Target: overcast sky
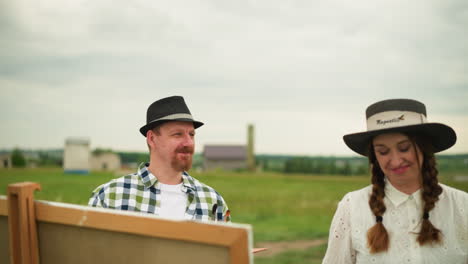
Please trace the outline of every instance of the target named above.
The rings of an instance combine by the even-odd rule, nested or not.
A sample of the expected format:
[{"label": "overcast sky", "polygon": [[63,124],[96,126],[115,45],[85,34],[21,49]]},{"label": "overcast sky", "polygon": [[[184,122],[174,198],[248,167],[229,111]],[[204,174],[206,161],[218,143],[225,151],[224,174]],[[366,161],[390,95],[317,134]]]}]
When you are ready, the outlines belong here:
[{"label": "overcast sky", "polygon": [[92,149],[98,147],[124,151],[146,151],[146,142],[137,130],[145,123],[147,106],[159,98],[182,94],[195,118],[206,123],[197,132],[196,151],[202,151],[204,144],[245,144],[248,123],[255,124],[256,153],[315,155],[354,155],[342,141],[342,135],[365,130],[365,107],[379,100],[393,98],[410,98],[422,101],[427,107],[429,121],[445,123],[453,127],[458,135],[458,143],[446,153],[468,153],[468,0],[429,1],[425,0],[303,1],[176,1],[141,1],[137,0],[87,1],[44,0],[40,1],[0,0],[0,148],[62,148],[67,137],[89,137]]}]

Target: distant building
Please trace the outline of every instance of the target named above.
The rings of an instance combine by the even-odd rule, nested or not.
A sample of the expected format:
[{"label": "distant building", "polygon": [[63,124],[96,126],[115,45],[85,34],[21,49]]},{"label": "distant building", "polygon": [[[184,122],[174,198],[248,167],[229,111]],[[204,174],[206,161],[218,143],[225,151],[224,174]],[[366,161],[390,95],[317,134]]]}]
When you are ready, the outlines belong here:
[{"label": "distant building", "polygon": [[83,138],[68,138],[65,142],[64,154],[63,161],[63,166],[65,173],[74,173],[85,174],[89,173],[90,169],[90,140]]},{"label": "distant building", "polygon": [[204,147],[203,156],[204,160],[203,163],[203,167],[205,170],[218,169],[232,170],[237,169],[247,169],[247,149],[245,145],[207,145]]},{"label": "distant building", "polygon": [[101,153],[94,153],[91,159],[91,169],[94,170],[114,171],[120,169],[121,167],[121,161],[120,156],[115,153],[111,152],[105,152]]},{"label": "distant building", "polygon": [[247,169],[252,171],[256,171],[256,165],[254,147],[254,126],[251,124],[249,124],[247,130],[247,145],[205,145],[203,153],[203,168],[206,170],[216,169],[216,168],[228,170],[243,169]]},{"label": "distant building", "polygon": [[1,154],[0,157],[0,168],[12,168],[12,165],[11,154]]},{"label": "distant building", "polygon": [[23,155],[26,161],[26,167],[30,168],[34,168],[38,167],[40,158],[38,153],[33,151],[23,151]]}]

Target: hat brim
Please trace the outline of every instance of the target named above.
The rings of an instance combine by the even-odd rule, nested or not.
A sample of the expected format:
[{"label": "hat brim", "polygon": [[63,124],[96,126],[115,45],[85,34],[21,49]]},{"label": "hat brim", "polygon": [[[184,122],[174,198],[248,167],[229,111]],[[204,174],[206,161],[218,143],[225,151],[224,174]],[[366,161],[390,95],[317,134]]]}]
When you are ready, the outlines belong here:
[{"label": "hat brim", "polygon": [[427,123],[423,124],[390,128],[378,130],[363,132],[350,134],[343,136],[343,140],[350,149],[359,154],[364,156],[368,156],[369,146],[370,142],[375,136],[386,133],[397,132],[418,132],[430,138],[433,147],[434,153],[442,151],[447,149],[454,145],[457,139],[455,131],[450,127],[446,125],[438,123]]},{"label": "hat brim", "polygon": [[189,122],[193,123],[195,130],[205,124],[203,122],[197,121],[191,119],[185,118],[178,118],[176,119],[161,119],[147,124],[140,128],[140,130],[139,130],[142,135],[146,137],[147,131],[151,129],[160,124],[172,121],[176,121]]}]

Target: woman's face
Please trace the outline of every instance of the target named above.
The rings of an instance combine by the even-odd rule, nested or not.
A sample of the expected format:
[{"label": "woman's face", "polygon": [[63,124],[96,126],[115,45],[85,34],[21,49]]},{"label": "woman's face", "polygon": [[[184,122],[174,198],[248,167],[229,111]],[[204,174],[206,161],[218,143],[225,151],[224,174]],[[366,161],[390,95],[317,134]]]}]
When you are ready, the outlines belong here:
[{"label": "woman's face", "polygon": [[376,136],[373,141],[374,152],[380,167],[385,175],[387,176],[392,183],[404,183],[410,181],[415,181],[419,182],[423,159],[423,155],[419,149],[405,134],[399,133],[387,133]]}]

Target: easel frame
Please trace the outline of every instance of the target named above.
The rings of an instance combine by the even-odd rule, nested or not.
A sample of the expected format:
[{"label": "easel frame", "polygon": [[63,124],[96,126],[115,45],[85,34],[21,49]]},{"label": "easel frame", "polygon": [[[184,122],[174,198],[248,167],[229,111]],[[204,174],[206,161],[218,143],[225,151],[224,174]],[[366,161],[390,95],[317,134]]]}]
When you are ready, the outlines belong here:
[{"label": "easel frame", "polygon": [[33,196],[34,191],[40,189],[40,185],[35,183],[20,183],[8,185],[8,200],[0,200],[0,215],[8,216],[10,243],[10,264],[38,264],[40,252],[38,245],[38,235],[35,223],[51,223],[82,228],[86,228],[158,238],[197,243],[227,248],[229,252],[229,264],[244,264],[252,263],[252,238],[249,225],[244,225],[220,223],[206,223],[187,221],[177,221],[167,220],[148,214],[121,211],[45,201],[34,201]]}]

